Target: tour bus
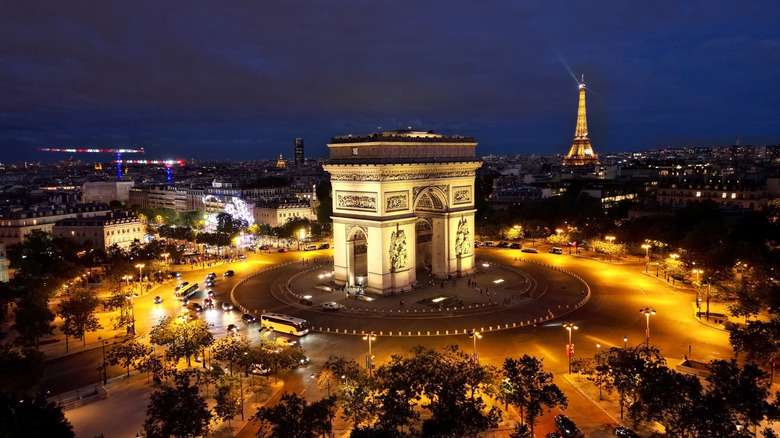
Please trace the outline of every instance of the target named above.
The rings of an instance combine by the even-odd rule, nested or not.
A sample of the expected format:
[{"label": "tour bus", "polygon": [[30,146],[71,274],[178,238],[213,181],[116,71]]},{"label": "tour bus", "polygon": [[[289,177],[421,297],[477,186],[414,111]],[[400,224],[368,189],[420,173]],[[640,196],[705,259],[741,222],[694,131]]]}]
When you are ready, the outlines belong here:
[{"label": "tour bus", "polygon": [[310,326],[307,320],[276,313],[265,313],[261,315],[260,321],[263,327],[267,327],[273,331],[300,336],[306,335],[309,331]]},{"label": "tour bus", "polygon": [[197,282],[186,286],[177,290],[173,292],[177,300],[189,299],[193,295],[197,292],[199,287]]}]

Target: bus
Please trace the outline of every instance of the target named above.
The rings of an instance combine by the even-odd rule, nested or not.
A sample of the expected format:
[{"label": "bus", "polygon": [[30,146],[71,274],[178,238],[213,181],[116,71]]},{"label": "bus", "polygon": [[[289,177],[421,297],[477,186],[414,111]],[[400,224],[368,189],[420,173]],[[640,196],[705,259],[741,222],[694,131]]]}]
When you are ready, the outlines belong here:
[{"label": "bus", "polygon": [[174,294],[177,300],[189,299],[193,295],[197,292],[199,288],[198,283],[193,283],[195,284],[190,284],[180,288],[174,291]]},{"label": "bus", "polygon": [[277,332],[299,336],[304,336],[309,332],[310,326],[307,320],[276,313],[263,313],[260,320],[263,327],[266,327]]}]

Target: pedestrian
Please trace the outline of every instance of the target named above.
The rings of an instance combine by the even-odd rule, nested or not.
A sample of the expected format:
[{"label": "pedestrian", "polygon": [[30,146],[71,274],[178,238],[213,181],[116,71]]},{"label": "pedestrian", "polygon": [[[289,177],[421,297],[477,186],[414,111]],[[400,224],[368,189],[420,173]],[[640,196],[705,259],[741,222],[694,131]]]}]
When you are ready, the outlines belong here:
[{"label": "pedestrian", "polygon": [[404,306],[404,302],[402,299],[400,302],[400,306],[403,307]]}]

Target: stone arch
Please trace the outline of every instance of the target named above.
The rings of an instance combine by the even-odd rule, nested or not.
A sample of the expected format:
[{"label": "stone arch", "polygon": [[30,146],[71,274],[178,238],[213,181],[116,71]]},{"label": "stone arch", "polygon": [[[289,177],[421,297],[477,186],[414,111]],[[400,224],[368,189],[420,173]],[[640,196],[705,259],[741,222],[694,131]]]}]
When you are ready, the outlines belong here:
[{"label": "stone arch", "polygon": [[432,256],[433,224],[431,218],[417,217],[415,221],[415,237],[416,247],[415,252],[416,268],[428,268],[432,262]]},{"label": "stone arch", "polygon": [[447,197],[443,190],[438,187],[430,186],[422,189],[416,194],[413,205],[414,205],[414,212],[422,212],[426,211],[439,212],[447,211],[449,206],[447,201]]},{"label": "stone arch", "polygon": [[364,227],[354,226],[347,231],[347,242],[349,255],[347,260],[349,281],[350,285],[357,285],[364,286],[367,280],[368,268],[368,232]]}]

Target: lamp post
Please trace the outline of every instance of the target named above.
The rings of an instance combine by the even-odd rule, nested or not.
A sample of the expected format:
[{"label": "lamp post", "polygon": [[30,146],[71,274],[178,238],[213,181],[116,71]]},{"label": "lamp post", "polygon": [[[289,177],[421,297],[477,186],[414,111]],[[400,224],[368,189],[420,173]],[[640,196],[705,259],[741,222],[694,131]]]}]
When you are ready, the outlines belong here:
[{"label": "lamp post", "polygon": [[693,269],[692,271],[696,276],[696,281],[698,284],[699,280],[699,275],[704,273],[704,271],[700,269]]},{"label": "lamp post", "polygon": [[482,338],[482,334],[478,331],[475,330],[477,329],[473,329],[469,331],[468,332],[469,337],[473,339],[473,349],[472,362],[476,364],[478,355],[477,357],[476,345],[477,339],[481,339]]},{"label": "lamp post", "polygon": [[652,307],[647,306],[641,309],[640,308],[640,313],[644,313],[646,317],[646,340],[647,348],[649,349],[650,328],[649,327],[650,315],[655,315],[656,313],[655,309]]},{"label": "lamp post", "polygon": [[370,378],[372,375],[372,371],[374,363],[374,358],[372,352],[372,342],[376,340],[376,336],[372,330],[370,333],[363,336],[363,340],[367,340],[369,347],[369,354],[367,362],[368,374]]},{"label": "lamp post", "polygon": [[647,264],[648,264],[650,260],[649,257],[649,253],[650,245],[648,244],[645,244],[641,245],[641,247],[646,250],[645,262],[646,268],[646,272],[645,272],[647,275]]},{"label": "lamp post", "polygon": [[132,335],[136,334],[135,328],[134,307],[134,295],[131,290],[130,293],[128,297],[126,298],[130,300],[131,306],[131,328],[130,330]]},{"label": "lamp post", "polygon": [[624,336],[623,341],[624,339],[624,349],[627,348],[627,336]]},{"label": "lamp post", "polygon": [[168,253],[162,253],[161,255],[164,259],[166,266],[168,263],[168,261],[167,261],[170,254]]},{"label": "lamp post", "polygon": [[300,251],[301,247],[301,244],[303,240],[305,237],[305,231],[303,228],[299,230],[298,248]]},{"label": "lamp post", "polygon": [[142,270],[145,266],[145,264],[138,264],[134,266],[138,268],[139,268],[139,294],[141,294],[143,292],[142,287],[143,289],[142,280],[143,282]]},{"label": "lamp post", "polygon": [[578,329],[578,326],[572,322],[566,322],[561,325],[568,331],[568,344],[566,350],[566,354],[568,358],[568,373],[571,374],[571,359],[574,353],[573,349],[572,338],[572,331]]},{"label": "lamp post", "polygon": [[98,339],[101,341],[102,353],[102,362],[101,367],[102,365],[103,384],[106,385],[107,383],[106,364],[105,349],[105,345],[109,342],[100,338]]},{"label": "lamp post", "polygon": [[611,257],[613,249],[612,246],[615,239],[615,237],[613,236],[607,236],[606,235],[605,240],[609,241],[610,245],[609,249],[608,247],[609,253],[609,261],[611,264]]}]

